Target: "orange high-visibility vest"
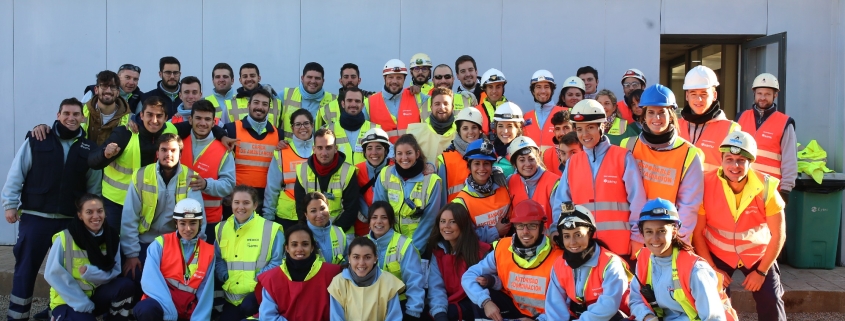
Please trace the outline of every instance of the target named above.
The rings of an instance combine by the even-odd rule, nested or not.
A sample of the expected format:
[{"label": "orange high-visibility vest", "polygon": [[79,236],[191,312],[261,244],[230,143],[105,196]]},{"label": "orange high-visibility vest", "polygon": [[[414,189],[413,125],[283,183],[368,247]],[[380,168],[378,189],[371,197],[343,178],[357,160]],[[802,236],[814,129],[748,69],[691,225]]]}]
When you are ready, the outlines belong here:
[{"label": "orange high-visibility vest", "polygon": [[635,122],[633,118],[633,113],[631,109],[627,105],[624,100],[617,101],[617,109],[619,117],[625,120],[630,124],[632,124]]},{"label": "orange high-visibility vest", "polygon": [[[180,163],[191,169],[198,174],[203,179],[209,179],[218,180],[219,171],[228,152],[226,148],[220,141],[214,140],[205,147],[194,162],[192,146],[192,137],[183,140],[183,147],[180,159]],[[216,223],[222,221],[222,198],[208,195],[204,191],[202,194],[203,203],[207,216],[206,218],[208,223]]]},{"label": "orange high-visibility vest", "polygon": [[[540,178],[534,191],[532,199],[541,205],[545,210],[546,222],[545,220],[545,227],[548,228],[553,224],[557,224],[553,221],[552,214],[552,208],[550,202],[552,198],[552,193],[555,189],[561,177],[546,170]],[[529,199],[528,195],[527,188],[523,183],[519,174],[515,173],[508,179],[508,190],[511,195],[511,204],[518,204],[523,201]]]},{"label": "orange high-visibility vest", "polygon": [[678,137],[673,148],[669,150],[654,150],[640,141],[639,137],[632,137],[627,139],[625,148],[632,152],[642,176],[647,199],[662,198],[676,204],[678,191],[681,183],[691,162],[699,150],[690,143]]},{"label": "orange high-visibility vest", "polygon": [[244,121],[235,121],[236,133],[236,137],[240,140],[235,151],[236,181],[238,185],[244,184],[256,188],[265,188],[269,168],[275,147],[280,140],[280,136],[279,132],[272,124],[268,123],[267,134],[260,140],[253,137],[246,129],[243,125]]},{"label": "orange high-visibility vest", "polygon": [[[611,259],[621,263],[628,270],[627,263],[618,256],[606,249],[596,245],[600,251],[596,267],[590,269],[587,279],[584,285],[583,297],[578,297],[575,287],[576,283],[572,268],[567,263],[563,257],[559,257],[555,260],[554,269],[556,275],[558,279],[558,283],[565,291],[568,298],[572,301],[582,304],[587,307],[596,302],[603,293],[603,286],[604,276]],[[630,290],[626,290],[623,294],[620,309],[629,314],[628,299]],[[570,311],[570,315],[576,315]],[[649,252],[644,250],[643,252]]]},{"label": "orange high-visibility vest", "polygon": [[782,178],[781,167],[782,153],[780,144],[786,127],[790,122],[790,117],[779,111],[776,111],[767,118],[759,128],[756,126],[754,110],[748,110],[742,114],[738,122],[744,131],[752,135],[757,143],[757,157],[751,165],[752,169],[771,175],[778,179]]},{"label": "orange high-visibility vest", "polygon": [[718,171],[705,173],[704,180],[704,195],[702,205],[705,212],[705,221],[697,224],[705,224],[704,237],[710,253],[736,269],[741,260],[744,266],[752,266],[760,260],[765,253],[766,247],[771,239],[771,233],[767,224],[765,203],[769,196],[763,196],[775,192],[768,189],[768,176],[750,169],[749,175],[757,175],[764,187],[756,191],[747,190],[742,193],[756,193],[750,204],[743,210],[736,221],[730,208],[735,205],[728,202],[727,193],[732,193],[719,176]]},{"label": "orange high-visibility vest", "polygon": [[447,190],[447,202],[452,202],[458,194],[464,188],[466,180],[469,176],[470,172],[466,162],[460,152],[455,150],[442,153],[443,165],[445,166],[446,174],[444,178]]},{"label": "orange high-visibility vest", "polygon": [[468,211],[476,226],[494,226],[503,218],[509,218],[511,210],[511,202],[508,193],[504,187],[500,187],[495,190],[493,195],[486,197],[477,197],[468,193],[465,187],[455,198],[454,202],[462,201]]},{"label": "orange high-visibility vest", "polygon": [[543,161],[547,171],[557,174],[558,176],[562,176],[562,173],[560,169],[560,160],[557,154],[557,148],[547,148],[543,153]]},{"label": "orange high-visibility vest", "polygon": [[535,110],[528,111],[524,116],[525,120],[525,124],[523,128],[523,135],[531,138],[541,147],[552,147],[554,146],[552,138],[554,137],[554,126],[551,121],[554,115],[558,112],[567,110],[569,108],[558,106],[554,106],[546,119],[544,124],[539,123]]},{"label": "orange high-visibility vest", "polygon": [[[185,262],[180,240],[177,236],[177,232],[173,232],[161,236],[162,254],[160,266],[160,270],[171,292],[181,291],[186,293],[175,295],[177,297],[189,296],[193,298],[192,302],[196,300],[196,293],[203,281],[208,276],[206,272],[214,273],[214,271],[208,271],[209,266],[214,259],[214,246],[201,240],[197,240],[197,247],[194,252],[190,262]],[[179,318],[189,318],[195,307],[191,305],[180,307],[180,302],[175,302]],[[186,273],[186,264],[193,270],[187,280],[185,279]],[[144,298],[148,297],[144,294]]]},{"label": "orange high-visibility vest", "polygon": [[712,121],[705,124],[700,136],[695,140],[691,139],[689,127],[696,125],[691,123],[679,117],[677,129],[682,138],[690,142],[703,151],[704,155],[703,164],[703,168],[705,172],[717,169],[721,166],[721,153],[719,150],[720,146],[724,139],[733,129],[734,122],[729,120],[724,120]]},{"label": "orange high-visibility vest", "polygon": [[578,153],[568,160],[568,180],[570,184],[570,193],[573,204],[582,205],[592,211],[596,221],[596,238],[604,242],[612,252],[621,255],[625,255],[630,253],[631,228],[628,223],[630,211],[625,184],[623,178],[625,171],[625,158],[627,150],[618,146],[611,145],[600,166],[595,179],[592,176],[592,171],[586,153]]},{"label": "orange high-visibility vest", "polygon": [[502,283],[502,291],[513,299],[515,306],[521,313],[531,316],[545,313],[544,303],[552,269],[556,258],[562,257],[563,251],[546,239],[546,251],[540,250],[535,260],[540,260],[539,265],[531,268],[524,268],[515,262],[516,259],[522,260],[513,253],[511,249],[513,242],[513,237],[507,237],[498,241],[494,246],[494,253],[496,261],[498,276]]},{"label": "orange high-visibility vest", "polygon": [[371,122],[380,125],[383,130],[387,133],[391,143],[395,143],[399,136],[404,135],[408,125],[414,123],[420,123],[420,112],[421,108],[415,97],[408,89],[403,89],[398,111],[398,115],[392,115],[389,111],[384,101],[383,93],[379,92],[369,97],[370,106],[369,113]]}]

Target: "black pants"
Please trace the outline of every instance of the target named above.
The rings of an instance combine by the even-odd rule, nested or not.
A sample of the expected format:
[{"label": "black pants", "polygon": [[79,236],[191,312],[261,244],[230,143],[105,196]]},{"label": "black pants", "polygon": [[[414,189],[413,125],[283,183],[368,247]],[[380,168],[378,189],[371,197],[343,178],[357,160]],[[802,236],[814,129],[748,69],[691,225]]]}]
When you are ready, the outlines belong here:
[{"label": "black pants", "polygon": [[[767,274],[761,287],[758,291],[751,293],[756,303],[756,308],[759,320],[785,321],[787,320],[784,303],[782,298],[784,293],[783,286],[780,279],[780,271],[777,262],[775,262],[767,272]],[[731,276],[737,269],[733,268],[713,255],[712,258],[717,268],[723,271]],[[756,273],[759,262],[750,268],[746,266],[738,268],[746,277],[751,273]],[[726,293],[730,298],[730,286],[726,289]]]}]

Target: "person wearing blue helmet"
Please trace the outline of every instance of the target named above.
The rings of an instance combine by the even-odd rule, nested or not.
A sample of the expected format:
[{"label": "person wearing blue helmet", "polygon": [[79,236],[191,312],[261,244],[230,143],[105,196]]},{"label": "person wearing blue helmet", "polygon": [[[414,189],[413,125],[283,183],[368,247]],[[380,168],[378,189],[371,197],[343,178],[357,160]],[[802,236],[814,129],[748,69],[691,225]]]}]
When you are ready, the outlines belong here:
[{"label": "person wearing blue helmet", "polygon": [[[643,207],[638,223],[640,233],[644,238],[646,250],[641,250],[638,256],[635,278],[630,285],[630,308],[635,320],[645,321],[660,320],[668,321],[697,320],[735,320],[736,316],[727,297],[721,289],[718,276],[705,260],[693,253],[693,247],[683,240],[679,230],[683,223],[673,202],[659,197],[648,201]],[[732,315],[731,319],[726,318],[726,313]]]},{"label": "person wearing blue helmet", "polygon": [[[676,205],[682,224],[679,232],[688,243],[696,224],[698,213],[703,197],[703,152],[678,134],[678,119],[675,112],[678,108],[674,94],[670,89],[662,85],[656,84],[646,88],[641,96],[640,105],[645,109],[640,120],[643,130],[640,136],[623,139],[621,145],[632,152],[642,176],[646,199],[662,198]],[[634,238],[641,242],[641,236],[634,234]]]},{"label": "person wearing blue helmet", "polygon": [[504,184],[499,184],[495,182],[493,177],[494,173],[493,163],[498,159],[493,144],[485,138],[475,140],[469,144],[463,157],[466,162],[470,172],[465,181],[465,185],[452,202],[464,205],[470,211],[470,216],[477,227],[476,231],[480,239],[485,242],[490,243],[505,235],[511,227],[508,221],[511,211],[511,201],[507,190]]}]

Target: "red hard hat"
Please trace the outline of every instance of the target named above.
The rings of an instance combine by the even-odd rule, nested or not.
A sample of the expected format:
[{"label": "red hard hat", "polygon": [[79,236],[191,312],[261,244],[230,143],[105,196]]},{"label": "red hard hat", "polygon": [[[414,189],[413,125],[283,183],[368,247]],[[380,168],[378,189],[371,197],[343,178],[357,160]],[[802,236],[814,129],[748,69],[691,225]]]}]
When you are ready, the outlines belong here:
[{"label": "red hard hat", "polygon": [[522,223],[534,221],[545,222],[545,210],[542,205],[535,201],[531,199],[527,199],[517,204],[514,208],[510,221],[512,223]]}]

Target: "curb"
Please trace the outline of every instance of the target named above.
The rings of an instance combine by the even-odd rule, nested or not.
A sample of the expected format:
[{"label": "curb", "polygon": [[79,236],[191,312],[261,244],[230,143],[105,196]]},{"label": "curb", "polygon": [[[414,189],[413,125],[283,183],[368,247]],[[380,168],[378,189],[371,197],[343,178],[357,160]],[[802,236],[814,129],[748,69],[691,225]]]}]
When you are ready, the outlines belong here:
[{"label": "curb", "polygon": [[[44,278],[42,273],[39,272],[38,276],[36,280],[33,297],[40,297],[47,298],[49,297],[50,287]],[[13,282],[13,272],[0,272],[0,295],[9,295],[11,291]]]}]

